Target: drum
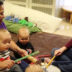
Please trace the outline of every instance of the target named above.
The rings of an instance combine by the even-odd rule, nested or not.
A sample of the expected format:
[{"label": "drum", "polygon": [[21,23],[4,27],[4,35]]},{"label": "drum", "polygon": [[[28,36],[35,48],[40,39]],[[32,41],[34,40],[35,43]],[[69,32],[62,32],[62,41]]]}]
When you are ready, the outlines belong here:
[{"label": "drum", "polygon": [[61,72],[61,71],[58,67],[51,65],[46,69],[46,72]]}]

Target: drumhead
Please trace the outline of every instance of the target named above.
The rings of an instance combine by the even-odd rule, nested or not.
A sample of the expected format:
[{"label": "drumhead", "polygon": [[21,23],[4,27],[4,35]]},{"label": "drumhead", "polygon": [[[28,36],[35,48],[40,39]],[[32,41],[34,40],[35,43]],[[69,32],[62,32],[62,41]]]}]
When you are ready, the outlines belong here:
[{"label": "drumhead", "polygon": [[47,68],[47,72],[61,72],[61,70],[57,67],[53,65],[51,65]]}]

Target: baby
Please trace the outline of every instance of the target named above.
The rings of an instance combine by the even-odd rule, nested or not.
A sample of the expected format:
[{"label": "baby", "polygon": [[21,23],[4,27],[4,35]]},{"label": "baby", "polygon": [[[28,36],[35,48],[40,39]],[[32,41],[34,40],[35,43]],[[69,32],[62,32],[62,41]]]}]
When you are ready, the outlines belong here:
[{"label": "baby", "polygon": [[34,65],[30,65],[26,68],[25,72],[61,72],[60,69],[52,65],[51,65],[47,68],[44,67],[46,66],[41,66],[37,64],[32,64]]},{"label": "baby", "polygon": [[10,59],[10,54],[9,56],[10,52],[9,49],[10,47],[11,37],[10,33],[6,30],[4,29],[0,29],[0,72],[6,72],[8,70],[10,72],[23,72],[19,66],[20,65],[15,64],[15,62],[14,61]]},{"label": "baby", "polygon": [[34,65],[30,65],[26,68],[25,72],[44,72],[44,70],[39,66],[41,65],[32,64]]},{"label": "baby", "polygon": [[[26,50],[29,54],[35,51],[34,50],[34,49],[32,45],[29,41],[29,38],[30,34],[28,28],[24,27],[20,29],[18,33],[18,38],[17,45],[22,49]],[[15,53],[15,56],[18,58],[22,57],[18,54],[16,53]]]}]

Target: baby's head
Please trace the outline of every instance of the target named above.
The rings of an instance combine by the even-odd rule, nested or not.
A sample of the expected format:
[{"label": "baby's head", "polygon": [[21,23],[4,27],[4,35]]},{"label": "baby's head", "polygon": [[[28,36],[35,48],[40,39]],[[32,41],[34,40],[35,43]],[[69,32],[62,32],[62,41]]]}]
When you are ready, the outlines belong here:
[{"label": "baby's head", "polygon": [[28,28],[24,27],[20,29],[18,33],[18,38],[20,43],[25,44],[27,44],[29,41],[29,32]]},{"label": "baby's head", "polygon": [[41,65],[32,64],[34,65],[30,65],[26,68],[25,72],[44,72],[44,70],[39,66]]},{"label": "baby's head", "polygon": [[10,48],[11,37],[10,33],[6,30],[4,29],[0,29],[0,51],[3,51],[8,50],[9,46]]}]

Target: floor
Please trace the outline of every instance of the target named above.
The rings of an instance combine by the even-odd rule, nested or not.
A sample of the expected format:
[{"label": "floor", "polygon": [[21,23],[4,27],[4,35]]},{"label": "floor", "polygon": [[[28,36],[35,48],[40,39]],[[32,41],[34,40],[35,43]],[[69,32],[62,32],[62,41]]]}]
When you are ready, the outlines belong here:
[{"label": "floor", "polygon": [[68,36],[72,37],[72,24],[71,24],[67,21],[63,20],[61,24],[58,29],[54,32],[54,34],[65,35],[63,36]]}]

